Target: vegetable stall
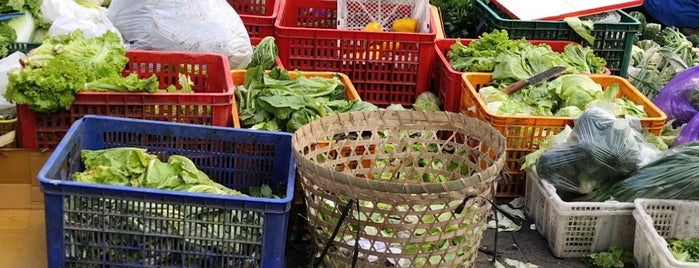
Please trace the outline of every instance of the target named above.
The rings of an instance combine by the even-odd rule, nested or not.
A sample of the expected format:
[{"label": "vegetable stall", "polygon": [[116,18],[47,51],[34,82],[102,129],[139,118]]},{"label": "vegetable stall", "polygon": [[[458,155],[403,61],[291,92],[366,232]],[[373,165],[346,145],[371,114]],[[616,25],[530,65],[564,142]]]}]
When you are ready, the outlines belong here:
[{"label": "vegetable stall", "polygon": [[[683,217],[699,212],[697,156],[699,151],[699,35],[659,23],[637,8],[552,19],[519,19],[499,1],[475,0],[441,1],[297,0],[160,1],[92,0],[11,0],[0,4],[0,150],[38,150],[52,154],[34,180],[45,214],[46,265],[50,267],[77,266],[279,267],[298,263],[331,267],[380,266],[413,267],[445,266],[474,267],[482,257],[497,267],[515,267],[514,261],[498,254],[496,234],[492,251],[480,248],[486,232],[500,232],[499,219],[507,219],[520,228],[529,219],[555,258],[590,267],[698,267],[699,261],[697,223]],[[509,201],[524,202],[523,208],[501,208]],[[289,253],[300,240],[303,254]]]}]

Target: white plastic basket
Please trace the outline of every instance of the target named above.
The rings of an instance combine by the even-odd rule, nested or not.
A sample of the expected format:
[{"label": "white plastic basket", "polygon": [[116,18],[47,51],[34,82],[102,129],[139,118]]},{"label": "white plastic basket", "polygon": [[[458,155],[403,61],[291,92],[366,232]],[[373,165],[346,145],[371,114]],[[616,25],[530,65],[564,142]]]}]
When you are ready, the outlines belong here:
[{"label": "white plastic basket", "polygon": [[699,201],[670,200],[652,199],[636,199],[633,215],[636,221],[634,251],[634,258],[636,263],[636,267],[642,268],[649,267],[664,267],[699,268],[699,263],[679,261],[672,256],[665,239],[671,237],[682,239],[695,237],[699,237]]},{"label": "white plastic basket", "polygon": [[547,181],[539,179],[534,171],[527,171],[525,198],[528,215],[534,220],[537,230],[548,242],[549,248],[556,257],[563,258],[577,258],[590,253],[606,251],[612,246],[630,251],[633,247],[634,227],[635,222],[632,213],[635,204],[628,202],[617,202],[613,201],[601,202],[564,202],[558,195],[554,186]]},{"label": "white plastic basket", "polygon": [[369,22],[380,22],[384,31],[390,31],[395,20],[403,18],[412,18],[418,21],[417,33],[429,33],[430,12],[428,0],[337,0],[337,19],[337,28],[345,30],[362,30]]}]

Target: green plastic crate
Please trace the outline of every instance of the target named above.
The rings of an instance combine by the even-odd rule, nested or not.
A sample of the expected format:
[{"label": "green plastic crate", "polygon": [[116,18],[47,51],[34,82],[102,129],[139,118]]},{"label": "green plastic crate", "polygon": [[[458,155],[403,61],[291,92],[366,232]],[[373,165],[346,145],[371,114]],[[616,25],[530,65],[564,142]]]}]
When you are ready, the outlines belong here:
[{"label": "green plastic crate", "polygon": [[[489,32],[495,29],[506,30],[511,38],[521,38],[541,40],[566,40],[576,42],[586,46],[591,44],[585,41],[564,21],[521,20],[513,19],[498,8],[493,4],[488,4],[481,0],[477,0],[475,7],[476,16],[483,20],[479,27],[480,32]],[[606,59],[608,67],[613,74],[626,77],[630,58],[630,53],[635,40],[635,35],[640,31],[640,22],[632,17],[626,12],[619,10],[621,20],[617,23],[595,23],[592,35],[596,38],[592,47],[597,55]]]}]

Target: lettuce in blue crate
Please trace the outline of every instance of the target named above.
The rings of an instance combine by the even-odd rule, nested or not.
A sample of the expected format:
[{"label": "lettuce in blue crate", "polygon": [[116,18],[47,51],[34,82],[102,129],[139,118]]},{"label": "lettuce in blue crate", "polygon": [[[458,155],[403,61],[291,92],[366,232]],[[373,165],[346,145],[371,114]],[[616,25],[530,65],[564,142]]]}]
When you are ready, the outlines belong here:
[{"label": "lettuce in blue crate", "polygon": [[166,162],[160,161],[156,155],[148,153],[144,148],[118,147],[100,150],[81,150],[81,158],[85,166],[85,171],[74,173],[72,177],[77,182],[97,183],[113,185],[128,186],[202,193],[245,196],[239,191],[228,188],[211,180],[205,173],[198,169],[194,163],[185,156],[177,155],[171,155]]}]

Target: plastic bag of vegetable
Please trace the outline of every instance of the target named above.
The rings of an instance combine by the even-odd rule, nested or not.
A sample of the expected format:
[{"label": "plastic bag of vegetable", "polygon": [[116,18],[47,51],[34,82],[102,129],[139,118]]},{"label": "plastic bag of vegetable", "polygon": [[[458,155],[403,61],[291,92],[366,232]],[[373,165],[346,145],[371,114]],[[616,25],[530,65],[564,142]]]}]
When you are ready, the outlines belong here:
[{"label": "plastic bag of vegetable", "polygon": [[661,152],[648,142],[647,142],[632,120],[616,118],[612,112],[606,109],[598,107],[590,107],[576,120],[571,134],[566,142],[553,146],[542,153],[536,164],[536,168],[542,179],[548,180],[560,191],[573,194],[586,194],[597,190],[601,185],[622,179],[656,157]]},{"label": "plastic bag of vegetable", "polygon": [[584,200],[597,201],[604,201],[609,199],[613,199],[622,202],[631,202],[638,198],[669,199],[678,199],[699,200],[699,165],[695,164],[699,161],[699,142],[692,142],[670,149],[664,153],[654,161],[638,169],[627,178],[615,183],[611,183],[599,190],[583,197]]},{"label": "plastic bag of vegetable", "polygon": [[667,114],[668,119],[675,119],[677,124],[681,125],[689,122],[697,113],[699,106],[699,67],[693,67],[678,74],[663,87],[660,92],[653,101],[661,110]]},{"label": "plastic bag of vegetable", "polygon": [[220,53],[226,55],[229,59],[231,69],[245,69],[252,59],[252,48],[247,30],[238,14],[226,1],[210,0],[147,0],[143,1],[115,0],[110,5],[108,9],[108,17],[121,33],[127,45],[131,49]]}]

